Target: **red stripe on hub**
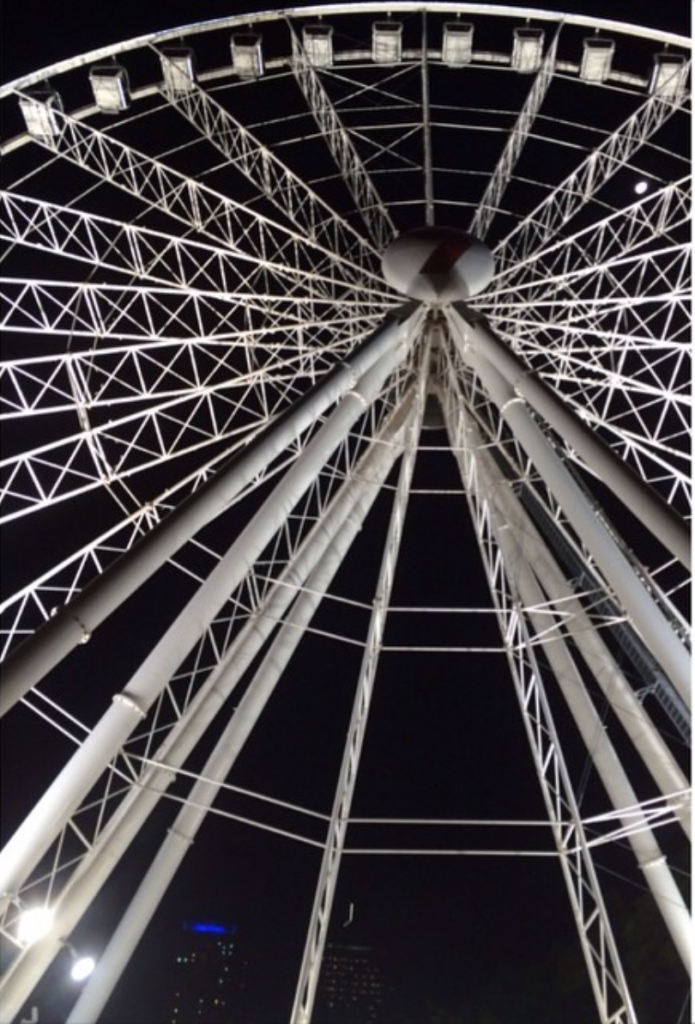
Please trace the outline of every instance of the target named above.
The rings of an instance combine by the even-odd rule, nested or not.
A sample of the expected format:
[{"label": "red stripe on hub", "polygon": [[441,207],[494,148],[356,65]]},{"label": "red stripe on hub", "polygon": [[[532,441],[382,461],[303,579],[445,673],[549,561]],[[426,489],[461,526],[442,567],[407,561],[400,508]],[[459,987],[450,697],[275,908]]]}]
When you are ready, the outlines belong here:
[{"label": "red stripe on hub", "polygon": [[451,271],[456,262],[471,246],[472,240],[464,236],[443,239],[428,257],[418,273],[423,274],[445,274]]}]

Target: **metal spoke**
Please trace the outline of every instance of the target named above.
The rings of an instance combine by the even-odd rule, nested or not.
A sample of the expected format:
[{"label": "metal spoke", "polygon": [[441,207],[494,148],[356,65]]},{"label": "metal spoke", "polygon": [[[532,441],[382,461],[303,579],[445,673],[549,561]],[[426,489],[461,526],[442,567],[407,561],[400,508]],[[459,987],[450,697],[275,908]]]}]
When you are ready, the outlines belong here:
[{"label": "metal spoke", "polygon": [[295,32],[292,30],[293,67],[297,81],[346,184],[351,192],[356,207],[364,220],[374,243],[381,252],[396,232],[390,215],[365,168],[323,85],[317,72],[309,61]]},{"label": "metal spoke", "polygon": [[[363,283],[366,277],[372,276],[380,253],[368,244],[289,168],[277,158],[269,148],[258,141],[247,128],[208,93],[191,81],[188,89],[163,87],[163,92],[169,102],[206,138],[249,179],[264,196],[293,224],[302,228],[308,241],[314,241],[345,261],[354,260],[355,268],[354,280]],[[350,277],[350,270],[346,265],[345,272]]]},{"label": "metal spoke", "polygon": [[505,190],[511,178],[528,135],[532,131],[536,117],[542,105],[552,81],[555,65],[559,37],[561,28],[558,28],[554,38],[544,57],[531,89],[488,184],[469,226],[470,233],[484,239],[494,217]]},{"label": "metal spoke", "polygon": [[[318,275],[309,273],[298,275],[294,285],[285,284],[282,293],[265,298],[251,284],[258,260],[244,253],[230,253],[227,248],[160,232],[134,224],[120,222],[79,209],[61,206],[15,192],[0,191],[0,238],[9,243],[16,243],[132,276],[140,280],[222,294],[241,301],[253,308],[259,302],[261,311],[271,313],[275,306],[290,311],[296,302],[304,306],[315,302],[318,309],[335,302],[337,296],[325,297],[303,287],[307,282],[324,280]],[[368,297],[383,295],[385,301],[390,301],[380,281],[362,281],[359,296],[353,296],[353,301],[367,305]],[[350,303],[352,293],[346,289],[341,301]]]},{"label": "metal spoke", "polygon": [[639,109],[624,122],[598,147],[538,206],[494,250],[500,267],[525,261],[556,235],[572,218],[578,210],[594,196],[607,181],[622,168],[662,125],[678,111],[681,102],[664,99],[655,94],[645,101]]},{"label": "metal spoke", "polygon": [[592,267],[620,257],[657,239],[662,244],[672,240],[677,229],[689,225],[691,178],[686,177],[659,187],[642,199],[632,203],[624,210],[614,212],[593,222],[590,227],[584,228],[532,254],[522,262],[498,269],[495,284],[489,293],[493,300],[504,295],[506,290],[522,287],[540,276],[546,280],[561,282],[565,275],[582,267]]},{"label": "metal spoke", "polygon": [[[49,141],[51,150],[118,188],[122,189],[202,234],[222,242],[232,250],[250,258],[257,264],[256,280],[261,270],[274,279],[295,281],[308,274],[324,274],[339,269],[344,261],[296,232],[287,230],[269,219],[173,170],[158,159],[154,159],[74,118],[55,111],[62,130]],[[273,253],[273,260],[268,258],[264,253]]]}]

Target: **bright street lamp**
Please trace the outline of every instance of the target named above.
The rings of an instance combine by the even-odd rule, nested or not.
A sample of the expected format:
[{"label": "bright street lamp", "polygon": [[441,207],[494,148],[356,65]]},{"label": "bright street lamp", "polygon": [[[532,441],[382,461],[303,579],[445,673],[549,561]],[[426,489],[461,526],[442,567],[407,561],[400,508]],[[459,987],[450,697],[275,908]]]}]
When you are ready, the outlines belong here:
[{"label": "bright street lamp", "polygon": [[71,978],[76,982],[81,981],[88,977],[93,971],[95,967],[95,961],[93,957],[89,956],[78,956],[71,947],[71,952],[73,956],[73,963],[71,969]]}]

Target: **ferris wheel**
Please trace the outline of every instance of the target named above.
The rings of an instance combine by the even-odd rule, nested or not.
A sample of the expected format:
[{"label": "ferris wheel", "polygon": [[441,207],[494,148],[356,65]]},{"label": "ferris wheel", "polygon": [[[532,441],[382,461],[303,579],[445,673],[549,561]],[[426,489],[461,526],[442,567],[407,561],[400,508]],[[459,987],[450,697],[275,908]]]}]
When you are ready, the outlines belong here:
[{"label": "ferris wheel", "polygon": [[[608,874],[649,895],[676,1002],[687,999],[691,926],[678,868],[690,829],[689,507],[691,489],[689,39],[629,24],[487,4],[342,4],[230,17],[155,33],[66,60],[3,87],[5,189],[2,193],[2,518],[5,541],[2,711],[21,784],[7,806],[8,840],[0,856],[1,931],[8,967],[0,985],[0,1020],[16,1020],[60,952],[76,948],[80,924],[162,809],[170,814],[124,912],[68,1020],[97,1020],[202,827],[254,829],[315,858],[289,1019],[309,1022],[345,881],[357,861],[542,859],[562,882],[599,1021],[640,1020],[643,980],[626,934],[631,901],[605,897]],[[374,742],[412,762],[440,744],[441,765],[389,806]],[[518,722],[541,813],[522,821],[512,808],[517,766],[485,767],[505,760],[507,719]],[[475,787],[451,752],[469,744],[475,751]],[[484,706],[503,731],[476,738],[476,712]],[[29,936],[26,911],[45,929]]]}]

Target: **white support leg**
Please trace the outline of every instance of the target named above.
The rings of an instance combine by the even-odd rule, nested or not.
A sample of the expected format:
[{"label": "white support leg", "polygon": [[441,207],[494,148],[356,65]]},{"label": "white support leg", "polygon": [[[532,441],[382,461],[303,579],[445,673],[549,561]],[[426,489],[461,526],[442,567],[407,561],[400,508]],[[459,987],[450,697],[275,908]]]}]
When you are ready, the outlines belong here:
[{"label": "white support leg", "polygon": [[[548,615],[538,610],[547,604],[518,538],[526,533],[501,528],[502,523],[508,526],[507,517],[501,517],[494,527],[507,573],[513,581],[521,603],[537,637],[543,637],[542,646],[551,669],[613,807],[617,812],[624,811],[623,822],[636,859],[687,972],[691,970],[692,945],[691,940],[692,924],[690,915],[645,814],[636,810],[640,802],[629,780],[570,654],[563,636],[556,631],[548,635]],[[504,481],[488,455],[482,448],[477,452],[481,485],[487,493],[501,494]],[[491,505],[493,519],[497,519],[495,507]]]},{"label": "white support leg", "polygon": [[423,413],[426,381],[424,373],[428,367],[428,358],[424,359],[418,415],[411,428],[410,443],[404,455],[373,605],[373,609],[349,727],[313,906],[290,1020],[292,1024],[310,1024],[346,835],[354,790],[368,718],[376,672],[402,533]]},{"label": "white support leg", "polygon": [[503,635],[507,641],[509,664],[531,750],[574,914],[591,984],[602,1024],[636,1024],[636,1016],[591,855],[576,797],[566,765],[559,736],[553,719],[531,637],[512,580],[507,574],[499,543],[506,524],[496,522],[485,484],[481,478],[478,457],[482,445],[473,424],[466,415],[454,391],[444,396],[444,412],[451,443],[458,457],[464,489],[467,493],[491,590],[496,603]]},{"label": "white support leg", "polygon": [[[621,723],[664,798],[669,800],[687,837],[691,837],[691,818],[688,779],[679,767],[655,726],[580,602],[577,598],[513,491],[499,475],[490,492],[490,500],[515,537],[521,539],[525,560],[532,568],[545,594],[549,599],[616,716]],[[562,634],[559,628],[551,629],[546,621],[543,631],[550,642]]]},{"label": "white support leg", "polygon": [[576,450],[588,466],[664,545],[667,549],[687,567],[691,566],[691,543],[689,527],[665,501],[642,481],[626,462],[618,457],[562,400],[557,393],[526,365],[491,329],[485,318],[461,304],[449,311],[449,318],[455,333],[496,368],[512,388],[514,394],[525,399],[534,410]]},{"label": "white support leg", "polygon": [[177,617],[122,693],[116,695],[113,703],[7,844],[0,855],[0,891],[9,899],[21,886],[65,823],[153,703],[194,643],[286,519],[294,505],[310,486],[314,477],[354,423],[378,395],[387,377],[403,359],[413,336],[413,322],[420,319],[416,316],[411,319],[411,329],[403,335],[404,347],[394,347],[363,375],[356,387],[349,391],[248,525],[181,613]]},{"label": "white support leg", "polygon": [[608,531],[532,416],[521,398],[515,395],[511,385],[486,358],[467,346],[467,335],[462,329],[461,317],[452,321],[454,338],[466,359],[475,369],[487,391],[563,509],[565,515],[595,560],[604,577],[611,586],[636,628],[687,706],[691,707],[691,664],[689,654]]},{"label": "white support leg", "polygon": [[99,962],[97,969],[84,988],[68,1019],[68,1024],[84,1024],[97,1020],[195,837],[219,791],[219,784],[225,780],[264,709],[350,545],[360,528],[364,517],[360,515],[348,520],[329,546],[288,613],[282,627],[202,771],[202,778],[193,786],[186,805],[181,809],[161,848],[150,866]]},{"label": "white support leg", "polygon": [[176,769],[182,766],[269,636],[277,622],[283,618],[296,593],[324,557],[341,558],[353,540],[402,449],[403,435],[413,410],[412,390],[390,417],[380,435],[358,463],[354,476],[348,479],[270,592],[254,618],[248,621],[190,705],[186,715],[177,722],[153,757],[155,764],[145,772],[138,786],[130,790],[110,819],[95,845],[88,851],[64,887],[55,906],[54,927],[46,938],[20,952],[0,980],[0,1023],[10,1024],[62,947],[61,936],[69,936],[173,780]]}]

